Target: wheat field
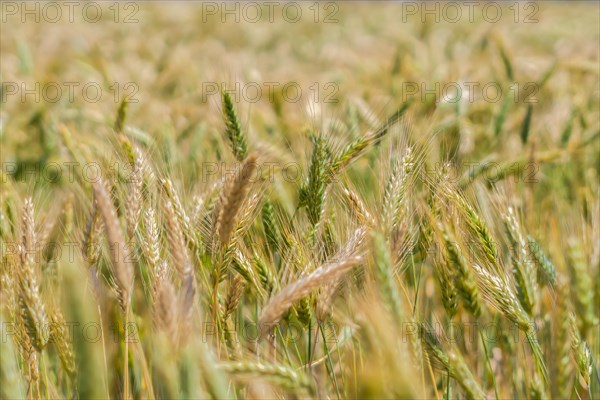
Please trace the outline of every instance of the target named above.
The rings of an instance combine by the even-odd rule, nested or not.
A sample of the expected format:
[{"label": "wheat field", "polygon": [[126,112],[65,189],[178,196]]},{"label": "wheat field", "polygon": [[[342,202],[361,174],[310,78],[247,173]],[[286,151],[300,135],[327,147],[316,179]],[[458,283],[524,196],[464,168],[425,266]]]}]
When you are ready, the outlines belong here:
[{"label": "wheat field", "polygon": [[184,2],[57,2],[1,2],[0,219],[0,399],[508,399],[600,399],[600,321],[600,6],[594,2],[489,3],[347,2]]}]

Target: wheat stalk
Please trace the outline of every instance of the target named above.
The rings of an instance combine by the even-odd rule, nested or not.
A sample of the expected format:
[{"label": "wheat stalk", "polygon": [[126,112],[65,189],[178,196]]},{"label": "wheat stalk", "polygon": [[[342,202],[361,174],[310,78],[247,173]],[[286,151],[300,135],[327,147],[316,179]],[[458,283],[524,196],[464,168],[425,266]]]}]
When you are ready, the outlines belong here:
[{"label": "wheat stalk", "polygon": [[176,324],[177,300],[174,286],[168,279],[167,275],[162,273],[157,277],[154,292],[154,298],[153,309],[155,325],[167,333],[168,337],[173,338],[177,331]]},{"label": "wheat stalk", "polygon": [[362,262],[363,257],[359,256],[354,256],[338,261],[327,263],[318,268],[310,274],[287,286],[270,299],[266,306],[262,310],[259,320],[259,326],[267,328],[274,325],[281,317],[285,311],[291,307],[294,302],[299,300],[311,292],[317,289],[328,281],[336,278],[346,273],[354,267]]},{"label": "wheat stalk", "polygon": [[457,278],[455,282],[458,293],[462,299],[465,307],[476,318],[481,315],[481,308],[479,290],[466,258],[463,255],[463,253],[458,244],[455,237],[450,236],[449,231],[442,227],[443,235],[443,240],[446,253],[447,261],[451,267]]},{"label": "wheat stalk", "polygon": [[19,281],[19,301],[24,322],[32,343],[39,352],[48,344],[49,335],[49,325],[44,303],[41,297],[38,281],[37,274],[34,268],[36,256],[36,246],[33,202],[31,198],[27,198],[24,202],[22,214],[22,222],[21,263],[18,275]]},{"label": "wheat stalk", "polygon": [[498,253],[496,244],[487,226],[471,205],[466,200],[461,194],[449,185],[445,185],[443,189],[448,197],[455,203],[465,216],[465,221],[472,234],[476,237],[482,247],[485,256],[487,260],[491,265],[495,265],[497,261]]},{"label": "wheat stalk", "polygon": [[458,351],[445,352],[441,347],[438,340],[432,332],[421,324],[419,328],[422,340],[427,350],[427,354],[442,366],[460,385],[470,399],[486,399],[485,393],[478,382],[474,378],[472,373]]},{"label": "wheat stalk", "polygon": [[153,207],[149,207],[143,211],[143,215],[145,230],[144,240],[142,241],[141,246],[147,262],[152,269],[152,271],[155,271],[160,261],[160,231],[155,211]]},{"label": "wheat stalk", "polygon": [[223,315],[223,319],[225,320],[234,312],[238,305],[241,297],[245,289],[244,280],[240,275],[236,275],[230,284],[226,299],[224,306]]},{"label": "wheat stalk", "polygon": [[236,172],[235,177],[229,182],[220,198],[215,210],[217,212],[213,230],[215,236],[214,240],[222,246],[227,246],[234,230],[238,214],[246,197],[252,182],[252,176],[257,167],[257,154],[250,154],[243,162]]},{"label": "wheat stalk", "polygon": [[571,346],[574,358],[578,367],[578,371],[586,385],[589,387],[593,369],[591,350],[586,342],[581,338],[577,324],[577,319],[574,313],[570,312],[568,316],[568,323],[570,328],[571,340]]},{"label": "wheat stalk", "polygon": [[519,297],[526,311],[532,316],[538,300],[538,289],[535,272],[528,256],[528,247],[514,211],[513,207],[508,207],[507,213],[504,217],[504,221],[513,252],[512,258],[514,269],[514,273],[517,284]]},{"label": "wheat stalk", "polygon": [[247,143],[245,135],[242,132],[235,108],[231,96],[228,91],[222,91],[222,106],[226,127],[225,134],[229,140],[233,152],[236,159],[240,162],[246,158],[248,150],[247,149]]},{"label": "wheat stalk", "polygon": [[130,302],[133,284],[134,274],[128,246],[126,244],[116,212],[105,187],[101,179],[92,183],[97,205],[103,218],[105,230],[109,244],[111,248],[110,255],[114,273],[117,283],[117,289],[120,305],[125,314],[127,312]]},{"label": "wheat stalk", "polygon": [[537,241],[531,236],[527,236],[527,240],[529,247],[530,253],[538,269],[538,281],[553,285],[556,283],[556,268],[550,259],[545,253]]},{"label": "wheat stalk", "polygon": [[184,240],[184,235],[179,224],[173,203],[169,200],[165,200],[163,208],[166,222],[167,237],[171,254],[176,269],[179,275],[182,280],[193,273],[191,263]]},{"label": "wheat stalk", "polygon": [[[344,257],[338,258],[334,257],[334,260],[327,262],[306,276],[288,285],[270,299],[261,312],[259,319],[259,325],[261,328],[261,336],[265,337],[267,329],[277,323],[285,311],[289,309],[293,303],[299,300],[311,292],[317,289],[329,281],[333,280],[341,276],[363,261],[363,256],[359,255],[355,255],[349,256],[344,253]],[[354,236],[360,236],[364,235],[364,230],[358,230]]]},{"label": "wheat stalk", "polygon": [[104,230],[104,227],[101,214],[96,202],[94,200],[93,208],[88,221],[84,237],[83,248],[84,257],[90,266],[96,265],[96,264],[100,258],[101,252],[101,236]]},{"label": "wheat stalk", "polygon": [[69,341],[66,321],[62,313],[59,309],[54,309],[50,316],[50,339],[56,348],[63,367],[70,376],[74,376],[76,372],[75,356],[73,350],[72,345]]},{"label": "wheat stalk", "polygon": [[582,333],[584,338],[590,328],[598,324],[598,318],[594,310],[594,291],[587,265],[585,256],[579,240],[572,238],[568,241],[569,264],[571,275],[571,284],[574,289],[572,293],[575,305],[579,311],[581,316],[579,320]]},{"label": "wheat stalk", "polygon": [[473,267],[477,274],[484,292],[484,297],[495,307],[503,313],[503,315],[516,325],[522,331],[526,334],[528,341],[533,353],[537,368],[547,384],[548,380],[548,375],[540,345],[535,334],[533,322],[522,306],[513,289],[505,278],[497,275],[474,263]]},{"label": "wheat stalk", "polygon": [[189,217],[183,206],[182,202],[174,187],[173,182],[169,179],[162,179],[162,186],[166,194],[168,199],[172,205],[172,207],[178,221],[181,230],[187,242],[191,246],[199,246]]},{"label": "wheat stalk", "polygon": [[231,374],[240,375],[258,376],[272,381],[284,387],[292,389],[298,387],[307,389],[310,393],[313,389],[308,379],[302,374],[286,366],[282,365],[267,364],[259,362],[242,361],[238,362],[229,362],[220,364],[220,368]]}]

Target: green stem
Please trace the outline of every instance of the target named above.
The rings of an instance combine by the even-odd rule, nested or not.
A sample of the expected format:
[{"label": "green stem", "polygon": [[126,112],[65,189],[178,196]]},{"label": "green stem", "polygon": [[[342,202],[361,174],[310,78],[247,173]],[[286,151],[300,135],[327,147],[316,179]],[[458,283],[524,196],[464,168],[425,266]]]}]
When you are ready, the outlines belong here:
[{"label": "green stem", "polygon": [[480,336],[485,355],[487,365],[490,371],[492,378],[492,382],[493,382],[496,400],[500,399],[499,398],[498,390],[494,372],[490,361],[487,347],[485,343],[485,342],[482,331],[478,328]]},{"label": "green stem", "polygon": [[291,360],[288,352],[287,347],[285,344],[285,340],[282,334],[280,326],[278,324],[277,328],[276,328],[282,341],[283,347],[287,360],[287,361],[291,366]]},{"label": "green stem", "polygon": [[129,398],[129,367],[128,363],[129,359],[129,353],[128,355],[129,349],[128,342],[127,333],[129,318],[129,305],[126,306],[125,315],[124,338],[124,389],[123,398],[126,400]]},{"label": "green stem", "polygon": [[447,379],[446,396],[446,400],[450,400],[450,382],[451,384],[450,372],[448,368],[447,373]]},{"label": "green stem", "polygon": [[[422,273],[422,266],[419,270],[419,274],[418,279],[416,284],[415,297],[413,307],[412,316],[414,317],[416,313],[416,309],[417,307],[420,284]],[[413,270],[413,279],[415,279],[414,272],[415,267],[413,255],[411,253],[411,262]]]},{"label": "green stem", "polygon": [[312,326],[312,322],[313,321],[309,320],[308,327],[308,342],[307,367],[309,371],[311,366],[312,361],[312,357],[311,346],[312,336],[311,332]]},{"label": "green stem", "polygon": [[317,328],[319,330],[320,330],[322,335],[324,348],[327,358],[328,364],[328,368],[330,372],[330,375],[332,375],[338,399],[340,399],[340,394],[339,390],[336,376],[333,367],[333,365],[328,347],[326,342],[326,338],[324,330],[321,327],[321,326],[320,322]]}]

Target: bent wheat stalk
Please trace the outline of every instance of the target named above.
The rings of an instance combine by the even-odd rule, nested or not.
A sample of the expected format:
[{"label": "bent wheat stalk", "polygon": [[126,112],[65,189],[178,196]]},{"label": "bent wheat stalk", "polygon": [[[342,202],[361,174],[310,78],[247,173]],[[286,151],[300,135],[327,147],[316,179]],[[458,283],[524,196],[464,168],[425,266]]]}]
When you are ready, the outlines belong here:
[{"label": "bent wheat stalk", "polygon": [[259,362],[239,361],[241,362],[228,362],[220,364],[221,369],[231,374],[238,375],[260,376],[282,386],[293,390],[297,387],[301,387],[306,389],[311,393],[313,389],[308,379],[305,375],[294,370],[287,366],[272,364],[267,364]]},{"label": "bent wheat stalk", "polygon": [[305,277],[287,286],[283,289],[269,301],[263,310],[259,320],[259,325],[261,328],[261,337],[263,337],[265,332],[262,327],[267,329],[277,323],[285,311],[289,309],[293,303],[297,301],[314,290],[346,273],[363,261],[363,256],[352,256],[339,261],[324,264],[313,272]]},{"label": "bent wheat stalk", "polygon": [[[343,275],[362,262],[363,258],[362,254],[358,255],[354,254],[339,258],[335,257],[332,261],[327,262],[308,275],[287,286],[272,298],[263,309],[259,319],[260,337],[264,338],[268,329],[278,322],[282,316],[292,305],[292,304],[323,285],[336,279]],[[360,229],[354,235],[364,235],[364,230]]]}]

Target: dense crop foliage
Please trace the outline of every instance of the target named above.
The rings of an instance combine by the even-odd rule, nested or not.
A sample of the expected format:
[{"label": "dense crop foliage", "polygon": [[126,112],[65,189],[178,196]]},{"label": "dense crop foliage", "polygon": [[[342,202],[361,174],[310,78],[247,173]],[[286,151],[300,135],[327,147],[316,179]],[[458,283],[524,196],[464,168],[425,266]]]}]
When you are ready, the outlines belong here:
[{"label": "dense crop foliage", "polygon": [[[128,25],[107,17],[97,22],[11,22],[2,28],[2,70],[0,235],[2,242],[0,273],[0,397],[5,398],[466,398],[598,398],[600,394],[600,261],[599,144],[600,128],[598,4],[541,4],[533,25],[514,22],[509,3],[502,6],[506,17],[496,24],[481,18],[453,23],[402,19],[402,4],[389,3],[370,8],[357,2],[323,9],[317,22],[311,3],[301,5],[306,17],[295,24],[285,20],[233,23],[202,14],[200,4],[191,3],[167,9],[155,4],[141,4],[136,23]],[[96,102],[81,89],[86,83],[103,94]],[[48,100],[54,85],[64,88],[57,101]],[[70,99],[64,82],[80,82]],[[334,9],[336,22],[322,21]],[[27,95],[21,84],[40,92]],[[303,92],[296,101],[291,88]]]}]

